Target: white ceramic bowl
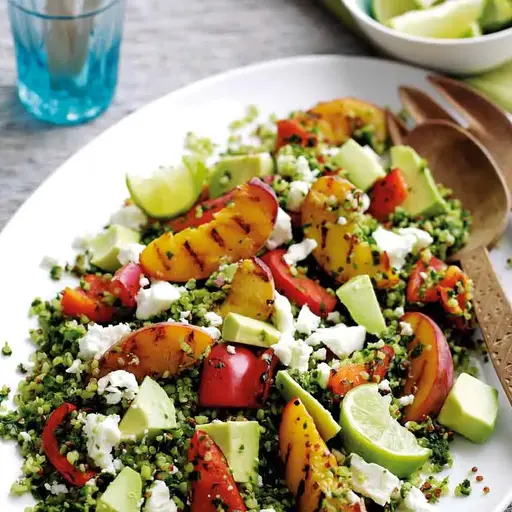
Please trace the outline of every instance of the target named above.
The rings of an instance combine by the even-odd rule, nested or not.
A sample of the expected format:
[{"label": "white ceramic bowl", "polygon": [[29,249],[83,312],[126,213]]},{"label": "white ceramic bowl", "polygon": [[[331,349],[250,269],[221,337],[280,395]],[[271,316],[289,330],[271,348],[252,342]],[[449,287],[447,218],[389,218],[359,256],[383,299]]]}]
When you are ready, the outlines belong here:
[{"label": "white ceramic bowl", "polygon": [[371,6],[371,0],[340,0],[352,16],[357,26],[374,45],[390,56],[424,67],[455,74],[473,74],[489,70],[502,64],[508,60],[512,59],[512,27],[492,34],[466,39],[439,39],[410,36],[391,29],[373,19],[370,14]]}]

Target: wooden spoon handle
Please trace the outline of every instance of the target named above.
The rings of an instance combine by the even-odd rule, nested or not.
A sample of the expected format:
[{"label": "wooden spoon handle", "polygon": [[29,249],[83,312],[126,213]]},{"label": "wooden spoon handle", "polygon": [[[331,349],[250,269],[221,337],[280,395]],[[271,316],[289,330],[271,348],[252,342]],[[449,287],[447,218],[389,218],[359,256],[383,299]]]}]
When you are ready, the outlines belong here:
[{"label": "wooden spoon handle", "polygon": [[463,269],[473,281],[473,299],[477,318],[491,359],[508,399],[512,403],[512,307],[505,294],[494,271],[486,248],[481,247],[460,256],[461,265]]}]

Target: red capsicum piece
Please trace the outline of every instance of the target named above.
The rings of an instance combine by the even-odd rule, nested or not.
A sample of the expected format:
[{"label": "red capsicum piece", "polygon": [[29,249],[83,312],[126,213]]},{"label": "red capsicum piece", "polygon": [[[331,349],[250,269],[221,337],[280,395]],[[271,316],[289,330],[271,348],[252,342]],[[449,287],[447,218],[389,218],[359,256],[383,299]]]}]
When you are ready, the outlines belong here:
[{"label": "red capsicum piece", "polygon": [[312,147],[316,146],[318,142],[318,138],[316,134],[305,129],[297,119],[286,119],[277,121],[277,138],[275,150],[276,152],[283,146],[290,143],[295,143],[301,145],[301,146]]},{"label": "red capsicum piece", "polygon": [[140,288],[140,280],[143,275],[142,267],[138,264],[134,263],[127,263],[124,266],[117,270],[112,279],[109,286],[110,292],[115,296],[119,298],[123,306],[128,308],[132,308],[136,306],[136,302],[135,298]]},{"label": "red capsicum piece", "polygon": [[438,272],[444,271],[447,267],[445,263],[432,255],[427,265],[421,256],[415,264],[410,275],[407,288],[407,300],[411,303],[426,303],[437,302],[439,299],[439,292],[436,286],[423,289],[424,278],[424,274],[427,274],[431,270]]},{"label": "red capsicum piece", "polygon": [[370,202],[369,213],[378,220],[382,222],[386,220],[392,212],[406,200],[408,194],[407,185],[402,173],[399,169],[393,169],[390,173],[383,178],[378,180],[374,185],[370,194]]},{"label": "red capsicum piece", "polygon": [[276,289],[299,306],[308,305],[312,312],[320,316],[325,317],[334,310],[337,300],[335,296],[331,295],[328,291],[315,281],[305,276],[293,276],[289,267],[282,258],[286,252],[284,249],[276,249],[265,254],[261,258],[267,265],[270,269],[274,278]]},{"label": "red capsicum piece", "polygon": [[61,425],[70,413],[76,410],[76,407],[72,404],[65,402],[52,412],[47,422],[42,435],[42,446],[44,451],[50,462],[54,467],[65,479],[69,483],[77,487],[82,487],[92,478],[96,477],[97,471],[93,470],[82,472],[67,460],[66,456],[60,453],[60,447],[56,438],[55,433],[56,429]]},{"label": "red capsicum piece", "polygon": [[247,509],[237,487],[223,453],[208,434],[202,431],[197,430],[191,440],[188,455],[188,461],[193,464],[196,475],[192,483],[190,496],[191,512],[216,512],[220,509],[227,512],[245,512]]},{"label": "red capsicum piece", "polygon": [[104,292],[110,291],[110,281],[94,274],[90,274],[83,277],[88,286],[87,291],[78,286],[76,289],[66,288],[63,293],[61,303],[63,311],[66,315],[74,317],[86,316],[91,320],[98,323],[106,323],[112,320],[114,313],[114,308],[103,303]]},{"label": "red capsicum piece", "polygon": [[226,344],[218,344],[211,351],[204,364],[202,369],[199,390],[199,405],[205,407],[259,408],[266,402],[277,363],[277,359],[272,349],[264,351],[237,345],[234,353],[229,353]]}]

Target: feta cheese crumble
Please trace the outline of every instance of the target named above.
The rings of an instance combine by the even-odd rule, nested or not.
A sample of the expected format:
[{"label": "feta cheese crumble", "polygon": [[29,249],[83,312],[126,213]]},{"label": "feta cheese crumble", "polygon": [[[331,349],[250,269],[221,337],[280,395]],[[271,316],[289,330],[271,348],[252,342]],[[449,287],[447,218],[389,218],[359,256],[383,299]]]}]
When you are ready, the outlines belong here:
[{"label": "feta cheese crumble", "polygon": [[85,360],[98,359],[111,347],[119,341],[131,331],[131,330],[128,324],[111,325],[104,327],[97,324],[91,324],[85,336],[80,339],[78,356]]},{"label": "feta cheese crumble", "polygon": [[303,181],[294,181],[290,184],[290,188],[288,193],[286,206],[288,211],[295,212],[299,212],[304,201],[309,191],[310,185]]},{"label": "feta cheese crumble", "polygon": [[379,248],[388,254],[391,266],[399,270],[404,266],[408,254],[411,253],[415,243],[415,238],[411,236],[402,236],[387,230],[379,226],[373,234],[373,236]]},{"label": "feta cheese crumble", "polygon": [[390,384],[389,380],[385,379],[378,384],[378,388],[380,391],[387,392],[391,392]]},{"label": "feta cheese crumble", "polygon": [[336,311],[332,312],[327,315],[327,321],[334,324],[338,324],[342,321],[340,312]]},{"label": "feta cheese crumble", "polygon": [[69,492],[68,488],[64,484],[60,484],[55,481],[54,480],[51,484],[45,483],[44,485],[45,489],[49,491],[51,494],[55,495],[59,495],[68,494]]},{"label": "feta cheese crumble", "polygon": [[342,358],[349,357],[354,351],[363,349],[366,336],[366,331],[364,327],[360,326],[354,326],[348,327],[343,324],[339,324],[333,327],[323,328],[319,329],[308,338],[306,340],[307,345],[316,346],[323,344],[331,350],[337,357]]},{"label": "feta cheese crumble", "polygon": [[146,247],[145,245],[136,243],[127,243],[129,244],[124,244],[119,247],[119,252],[117,257],[120,264],[123,265],[130,263],[139,263],[140,255]]},{"label": "feta cheese crumble", "polygon": [[282,333],[289,333],[293,334],[295,331],[295,325],[290,302],[287,298],[276,291],[275,293],[274,308],[272,319],[275,327]]},{"label": "feta cheese crumble", "polygon": [[324,361],[327,357],[327,352],[325,348],[321,348],[313,352],[311,357],[319,361]]},{"label": "feta cheese crumble", "polygon": [[326,363],[320,363],[317,367],[316,369],[318,373],[318,375],[317,380],[319,384],[323,389],[327,389],[328,384],[332,370],[332,368]]},{"label": "feta cheese crumble", "polygon": [[292,231],[291,218],[281,207],[278,210],[276,222],[273,231],[270,236],[266,243],[266,249],[273,250],[282,245],[289,242],[293,239]]},{"label": "feta cheese crumble", "polygon": [[311,346],[307,345],[304,341],[294,339],[292,334],[288,333],[284,333],[279,340],[277,344],[272,345],[275,355],[278,357],[282,364],[290,368],[303,372],[307,371],[308,369],[309,358],[313,350]]},{"label": "feta cheese crumble", "polygon": [[124,206],[112,215],[110,219],[110,224],[115,224],[120,225],[133,230],[138,230],[148,222],[148,219],[144,212],[135,205],[131,204],[131,205]]},{"label": "feta cheese crumble", "polygon": [[299,313],[298,317],[295,323],[295,327],[298,332],[305,335],[310,335],[319,328],[320,324],[321,318],[312,312],[308,306],[309,305],[303,305]]},{"label": "feta cheese crumble", "polygon": [[171,499],[169,490],[166,484],[160,480],[156,480],[150,488],[150,495],[147,499],[144,508],[144,512],[177,512],[177,506],[173,500]]},{"label": "feta cheese crumble", "polygon": [[367,464],[359,455],[352,453],[351,458],[352,484],[353,490],[358,493],[373,500],[377,504],[383,506],[390,502],[393,491],[400,487],[400,480],[385,468],[373,463]]},{"label": "feta cheese crumble", "polygon": [[313,251],[318,245],[316,241],[317,240],[305,238],[303,241],[297,244],[294,244],[289,247],[286,253],[283,257],[283,260],[290,266],[295,266],[298,262],[307,258]]},{"label": "feta cheese crumble", "polygon": [[347,224],[347,220],[346,217],[342,216],[339,216],[337,220],[337,224],[341,225],[345,225]]},{"label": "feta cheese crumble", "polygon": [[401,321],[400,324],[401,329],[400,334],[403,336],[412,336],[414,333],[414,331],[411,325],[407,322]]},{"label": "feta cheese crumble", "polygon": [[207,312],[204,316],[205,320],[209,323],[210,326],[217,327],[221,326],[223,322],[223,318],[221,316],[214,312]]},{"label": "feta cheese crumble", "polygon": [[165,281],[154,281],[149,288],[141,288],[136,295],[137,308],[136,315],[137,319],[145,320],[157,315],[162,312],[167,310],[175,302],[179,300],[186,291],[184,287],[174,285]]},{"label": "feta cheese crumble", "polygon": [[414,401],[414,395],[409,395],[401,397],[398,400],[400,407],[405,407],[411,405]]},{"label": "feta cheese crumble", "polygon": [[101,414],[89,413],[86,417],[86,421],[83,430],[87,438],[87,451],[90,458],[94,461],[95,465],[108,472],[115,473],[115,469],[111,453],[113,448],[117,446],[121,439],[121,433],[118,427],[120,419],[119,415],[113,415],[105,416]]},{"label": "feta cheese crumble", "polygon": [[100,396],[105,395],[107,405],[120,403],[122,399],[133,400],[136,396],[139,388],[137,381],[134,375],[124,370],[117,370],[109,373],[98,380],[98,393]]},{"label": "feta cheese crumble", "polygon": [[82,372],[80,366],[83,362],[79,359],[75,359],[72,363],[72,365],[66,369],[66,373],[80,375]]},{"label": "feta cheese crumble", "polygon": [[435,512],[435,507],[429,504],[425,496],[421,490],[416,487],[412,487],[402,502],[398,507],[397,512]]},{"label": "feta cheese crumble", "polygon": [[209,327],[199,327],[210,336],[211,336],[214,341],[220,340],[221,334],[220,330],[216,327],[211,326]]},{"label": "feta cheese crumble", "polygon": [[229,354],[234,355],[236,354],[236,348],[232,345],[228,345],[226,348],[226,350]]},{"label": "feta cheese crumble", "polygon": [[424,249],[429,247],[434,241],[431,235],[427,232],[423,230],[413,227],[409,227],[405,228],[401,228],[397,230],[399,235],[413,237],[415,240],[413,247],[413,252],[418,252]]}]

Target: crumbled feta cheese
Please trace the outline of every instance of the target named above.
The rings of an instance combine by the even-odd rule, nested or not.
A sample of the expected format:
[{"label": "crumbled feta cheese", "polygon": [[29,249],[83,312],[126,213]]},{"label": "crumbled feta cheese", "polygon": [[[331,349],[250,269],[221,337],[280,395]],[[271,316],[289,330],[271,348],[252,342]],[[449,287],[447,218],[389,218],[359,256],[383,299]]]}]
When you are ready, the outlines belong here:
[{"label": "crumbled feta cheese", "polygon": [[311,357],[317,360],[322,361],[326,359],[327,357],[327,352],[325,348],[321,348],[313,352]]},{"label": "crumbled feta cheese", "polygon": [[223,320],[221,316],[214,312],[207,312],[204,316],[205,320],[208,322],[210,326],[217,327],[221,326],[223,322]]},{"label": "crumbled feta cheese", "polygon": [[139,280],[139,284],[141,288],[144,288],[150,285],[150,281],[149,280],[146,276],[142,275],[141,276]]},{"label": "crumbled feta cheese", "polygon": [[400,480],[394,475],[386,469],[374,463],[368,464],[358,455],[354,453],[351,456],[352,486],[353,490],[358,493],[373,500],[377,504],[383,506],[390,502],[391,496],[394,490],[400,487]]},{"label": "crumbled feta cheese", "polygon": [[412,487],[402,502],[398,507],[397,512],[434,512],[435,507],[429,504],[425,496],[421,490],[416,487]]},{"label": "crumbled feta cheese", "polygon": [[131,331],[131,330],[128,324],[109,325],[110,326],[105,327],[95,324],[91,324],[85,336],[80,339],[79,344],[79,355],[82,359],[89,360],[94,358],[99,359],[108,349],[119,341]]},{"label": "crumbled feta cheese", "polygon": [[138,390],[138,384],[134,375],[124,370],[117,370],[109,373],[98,380],[98,395],[105,395],[107,405],[120,403],[122,399],[132,400],[136,397]]},{"label": "crumbled feta cheese", "polygon": [[282,245],[289,242],[293,239],[291,220],[291,218],[283,209],[279,208],[275,225],[273,231],[270,236],[266,243],[266,249],[273,250]]},{"label": "crumbled feta cheese", "polygon": [[361,498],[356,494],[353,491],[349,490],[348,494],[347,492],[347,497],[349,504],[353,505],[362,503],[361,502]]},{"label": "crumbled feta cheese", "polygon": [[45,270],[50,270],[55,266],[59,266],[63,267],[65,266],[65,262],[61,261],[57,258],[46,255],[42,258],[40,265],[40,269],[41,268]]},{"label": "crumbled feta cheese", "polygon": [[394,309],[394,314],[398,317],[402,317],[405,313],[405,312],[404,308],[400,306]]},{"label": "crumbled feta cheese", "polygon": [[21,431],[19,434],[19,435],[25,443],[26,442],[31,442],[31,435],[24,431]]},{"label": "crumbled feta cheese", "polygon": [[276,291],[275,293],[274,308],[272,318],[272,320],[276,328],[282,333],[289,333],[293,334],[295,330],[294,320],[290,303],[287,298]]},{"label": "crumbled feta cheese", "polygon": [[365,212],[369,209],[370,205],[370,200],[369,196],[365,193],[364,192],[361,196],[360,200],[361,202],[360,210],[364,213]]},{"label": "crumbled feta cheese", "polygon": [[113,461],[114,470],[115,468],[116,473],[118,473],[123,470],[125,466],[123,463],[121,459],[117,458]]},{"label": "crumbled feta cheese", "polygon": [[166,484],[161,480],[156,480],[150,489],[150,497],[146,501],[144,508],[144,512],[177,512],[177,506],[173,500],[171,499],[169,490]]},{"label": "crumbled feta cheese", "polygon": [[51,494],[55,495],[59,495],[68,494],[69,492],[68,488],[64,484],[60,484],[55,481],[54,480],[51,484],[51,485],[47,483],[44,484],[45,489],[49,491]]},{"label": "crumbled feta cheese", "polygon": [[73,241],[72,242],[72,248],[76,251],[84,251],[88,249],[89,247],[90,241],[95,237],[90,233],[86,233],[82,235],[75,237]]},{"label": "crumbled feta cheese", "polygon": [[216,327],[211,326],[209,327],[201,327],[201,329],[209,335],[215,341],[219,340],[221,336],[221,334],[220,330]]},{"label": "crumbled feta cheese", "polygon": [[409,235],[400,235],[385,229],[379,226],[373,234],[373,236],[379,248],[387,253],[389,257],[391,266],[399,270],[404,266],[407,255],[411,253],[416,242],[416,237]]},{"label": "crumbled feta cheese", "polygon": [[283,365],[299,371],[304,372],[308,370],[309,358],[312,352],[312,347],[308,345],[301,340],[295,340],[292,334],[288,333],[284,333],[279,340],[277,344],[272,345],[275,354],[279,359]]},{"label": "crumbled feta cheese", "polygon": [[111,415],[107,416],[91,413],[86,415],[86,422],[82,429],[87,437],[87,451],[90,458],[94,461],[95,465],[108,472],[115,473],[115,470],[111,453],[112,449],[118,445],[121,439],[121,433],[118,427],[120,417],[117,415]]},{"label": "crumbled feta cheese", "polygon": [[414,333],[414,331],[411,325],[407,322],[401,321],[400,324],[401,329],[400,334],[403,336],[412,336]]},{"label": "crumbled feta cheese", "polygon": [[137,308],[136,315],[137,319],[145,320],[157,315],[170,308],[173,303],[179,300],[186,291],[184,287],[174,285],[164,281],[154,281],[149,288],[141,288],[136,295]]},{"label": "crumbled feta cheese", "polygon": [[412,236],[415,240],[413,247],[413,252],[418,252],[428,247],[433,243],[433,239],[431,235],[427,232],[423,230],[417,228],[411,227],[401,228],[397,230],[399,235],[406,236]]},{"label": "crumbled feta cheese", "polygon": [[307,305],[303,305],[299,313],[298,317],[295,323],[296,330],[301,334],[310,335],[319,328],[320,324],[321,318],[313,313]]},{"label": "crumbled feta cheese", "polygon": [[340,216],[337,220],[337,224],[341,225],[345,225],[347,224],[347,220],[346,217],[342,216]]},{"label": "crumbled feta cheese", "polygon": [[318,171],[312,171],[306,158],[301,155],[296,160],[296,176],[298,180],[306,182],[310,184],[314,182],[319,174]]},{"label": "crumbled feta cheese", "polygon": [[188,318],[190,317],[191,313],[191,311],[184,311],[180,312],[180,317],[179,322],[185,324],[189,324]]},{"label": "crumbled feta cheese", "polygon": [[411,405],[414,401],[414,395],[409,395],[401,397],[398,400],[400,407],[405,407]]},{"label": "crumbled feta cheese", "polygon": [[389,380],[385,379],[378,384],[378,389],[381,391],[387,392],[391,392],[390,384]]},{"label": "crumbled feta cheese", "polygon": [[110,224],[114,224],[121,225],[129,229],[138,230],[147,223],[148,220],[146,215],[135,205],[131,204],[131,205],[124,206],[112,215],[110,219]]},{"label": "crumbled feta cheese", "polygon": [[305,238],[303,241],[297,244],[294,244],[289,247],[286,253],[283,257],[283,260],[290,266],[295,266],[298,262],[307,258],[318,245],[316,241],[317,240]]},{"label": "crumbled feta cheese", "polygon": [[120,264],[123,265],[130,263],[139,263],[140,255],[146,247],[145,245],[136,243],[127,243],[129,244],[124,244],[119,247],[119,252],[117,257]]},{"label": "crumbled feta cheese", "polygon": [[290,188],[288,193],[286,206],[288,211],[299,212],[304,201],[309,191],[310,186],[308,183],[301,181],[294,181],[290,184]]},{"label": "crumbled feta cheese", "polygon": [[323,389],[327,389],[328,384],[332,370],[332,369],[328,364],[324,363],[320,363],[316,368],[318,372],[318,376],[317,380],[319,384]]},{"label": "crumbled feta cheese", "polygon": [[338,324],[342,321],[340,312],[336,311],[332,312],[327,315],[327,321],[334,324]]},{"label": "crumbled feta cheese", "polygon": [[66,373],[80,375],[82,372],[80,366],[83,362],[79,359],[75,359],[72,364],[71,366],[66,369]]},{"label": "crumbled feta cheese", "polygon": [[339,324],[333,327],[323,328],[319,329],[305,340],[308,345],[315,346],[322,344],[328,347],[337,357],[342,358],[349,357],[354,351],[363,349],[366,336],[366,331],[364,327],[360,326],[354,326],[348,327],[343,324]]},{"label": "crumbled feta cheese", "polygon": [[427,277],[428,277],[426,272],[419,272],[419,276],[423,281],[427,279]]},{"label": "crumbled feta cheese", "polygon": [[232,345],[228,345],[226,348],[226,350],[229,354],[234,355],[236,354],[236,348]]}]

